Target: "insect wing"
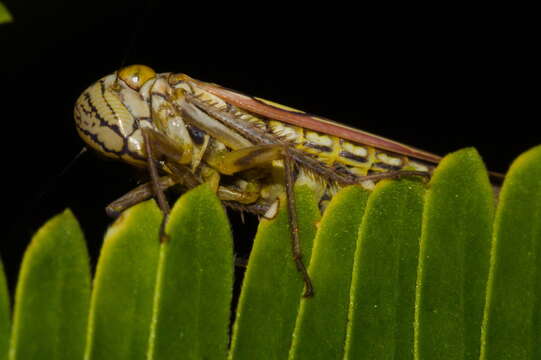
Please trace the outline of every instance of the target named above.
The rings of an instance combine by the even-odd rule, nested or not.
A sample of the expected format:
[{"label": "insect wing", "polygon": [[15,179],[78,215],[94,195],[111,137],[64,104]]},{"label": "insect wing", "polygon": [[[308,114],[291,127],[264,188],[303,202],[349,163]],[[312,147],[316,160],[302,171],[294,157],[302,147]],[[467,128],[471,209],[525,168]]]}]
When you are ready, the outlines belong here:
[{"label": "insect wing", "polygon": [[434,163],[438,163],[441,159],[440,156],[421,150],[363,131],[337,123],[328,119],[311,115],[295,109],[291,108],[266,100],[253,97],[213,84],[196,81],[197,85],[203,89],[229,103],[247,111],[275,120],[337,137],[360,144],[374,147],[380,149],[385,150]]}]

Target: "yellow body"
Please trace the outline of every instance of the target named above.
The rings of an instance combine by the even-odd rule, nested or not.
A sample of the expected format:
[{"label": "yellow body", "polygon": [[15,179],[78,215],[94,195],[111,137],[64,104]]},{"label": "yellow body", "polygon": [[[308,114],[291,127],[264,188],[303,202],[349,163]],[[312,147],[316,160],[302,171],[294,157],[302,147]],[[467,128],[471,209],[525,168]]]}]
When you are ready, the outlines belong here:
[{"label": "yellow body", "polygon": [[[221,199],[246,204],[260,203],[271,204],[283,190],[283,149],[286,145],[295,149],[297,166],[300,171],[296,180],[307,182],[318,188],[321,196],[328,198],[345,182],[358,182],[368,187],[374,186],[369,182],[363,182],[363,176],[375,173],[403,170],[430,171],[432,166],[422,161],[413,160],[406,156],[364,145],[262,116],[234,105],[206,90],[213,85],[195,80],[183,74],[157,73],[144,65],[134,65],[103,78],[88,88],[79,98],[75,107],[75,118],[78,132],[85,142],[104,155],[138,166],[145,166],[147,159],[142,132],[143,127],[151,130],[158,146],[175,150],[176,155],[164,157],[160,167],[164,173],[174,174],[172,163],[185,165],[198,181],[212,181]],[[303,112],[262,99],[256,99],[269,106],[299,114]],[[249,164],[240,164],[241,160]]]}]

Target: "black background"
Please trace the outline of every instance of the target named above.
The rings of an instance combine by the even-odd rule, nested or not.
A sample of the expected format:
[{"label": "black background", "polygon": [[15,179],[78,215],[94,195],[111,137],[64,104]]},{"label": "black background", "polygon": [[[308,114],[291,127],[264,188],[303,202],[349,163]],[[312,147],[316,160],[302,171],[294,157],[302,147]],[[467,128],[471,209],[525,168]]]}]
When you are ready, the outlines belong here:
[{"label": "black background", "polygon": [[[104,206],[135,186],[139,178],[128,166],[86,154],[62,175],[62,171],[84,145],[74,130],[72,114],[73,105],[79,94],[91,83],[124,65],[143,62],[161,72],[184,72],[195,78],[216,83],[317,114],[439,154],[445,154],[467,146],[475,146],[491,170],[505,172],[513,158],[540,142],[536,126],[540,119],[535,92],[539,83],[534,76],[540,62],[534,56],[538,43],[532,41],[533,23],[524,15],[529,12],[503,8],[458,8],[438,9],[388,6],[382,9],[347,7],[326,3],[293,10],[289,4],[257,3],[233,7],[229,4],[199,3],[134,0],[76,2],[52,0],[46,2],[4,1],[15,17],[15,23],[0,26],[2,153],[3,202],[5,211],[0,251],[12,289],[23,253],[32,235],[45,220],[69,207],[77,216],[86,235],[94,265],[104,232],[110,221],[104,213]],[[236,225],[236,236],[244,228],[252,229],[258,224],[250,218],[246,227]]]}]

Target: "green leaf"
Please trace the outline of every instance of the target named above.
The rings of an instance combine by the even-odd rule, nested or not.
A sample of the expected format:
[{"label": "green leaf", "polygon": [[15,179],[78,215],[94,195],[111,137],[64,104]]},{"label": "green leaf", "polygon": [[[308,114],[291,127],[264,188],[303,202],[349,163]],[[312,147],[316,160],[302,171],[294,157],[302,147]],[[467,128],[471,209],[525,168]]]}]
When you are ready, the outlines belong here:
[{"label": "green leaf", "polygon": [[427,192],[424,212],[418,271],[415,322],[415,345],[416,359],[479,359],[480,334],[489,264],[489,258],[493,212],[493,198],[492,191],[485,168],[477,152],[473,149],[464,149],[445,157],[435,171]]},{"label": "green leaf", "polygon": [[[284,195],[277,218],[260,222],[238,305],[229,355],[227,350],[233,273],[232,239],[224,208],[207,184],[188,192],[176,204],[166,227],[171,239],[162,245],[157,239],[161,213],[151,200],[127,211],[108,231],[98,263],[93,295],[90,302],[88,260],[81,231],[69,210],[49,221],[35,236],[24,257],[17,288],[9,359],[82,359],[87,339],[86,359],[226,359],[282,359],[291,358],[358,359],[479,359],[532,359],[541,358],[540,278],[541,252],[541,147],[534,148],[516,160],[504,182],[492,237],[493,197],[485,168],[475,150],[466,149],[445,157],[435,172],[423,202],[424,185],[411,180],[381,181],[369,197],[358,187],[345,188],[334,197],[323,218],[312,250],[312,245],[320,215],[312,191],[306,186],[296,186],[297,206],[304,259],[315,286],[315,298],[302,299],[303,282],[292,260],[290,234]],[[9,330],[9,300],[0,263],[0,360],[5,355]]]},{"label": "green leaf", "polygon": [[495,221],[491,268],[483,335],[482,359],[541,359],[541,280],[541,145],[525,153],[514,161],[505,180],[501,193]]},{"label": "green leaf", "polygon": [[83,236],[76,220],[70,211],[65,212],[51,219],[35,234],[24,256],[17,286],[10,353],[10,359],[79,359],[83,358],[90,292],[90,279],[88,257]]},{"label": "green leaf", "polygon": [[369,198],[365,214],[359,235],[359,244],[356,250],[351,295],[351,301],[345,359],[413,359],[413,331],[415,292],[423,207],[424,186],[418,182],[402,180],[400,181],[383,181],[378,184]]},{"label": "green leaf", "polygon": [[94,282],[90,311],[88,337],[85,359],[145,359],[148,345],[160,244],[159,239],[159,227],[163,216],[153,201],[147,201],[125,211],[109,229],[105,237],[98,264]]},{"label": "green leaf", "polygon": [[[287,358],[303,288],[303,283],[292,259],[290,233],[284,196],[280,198],[280,211],[274,220],[261,220],[247,268],[237,310],[231,348],[230,359],[283,359]],[[304,262],[308,267],[312,248],[312,243],[316,230],[316,224],[320,217],[318,207],[312,191],[306,186],[296,186],[296,202],[299,221],[299,232]]]},{"label": "green leaf", "polygon": [[0,258],[0,360],[4,360],[7,359],[9,342],[10,334],[10,308],[9,296],[6,279],[4,273],[3,269],[3,265]]},{"label": "green leaf", "polygon": [[13,20],[13,19],[10,13],[4,5],[0,2],[0,24],[5,23],[12,22]]},{"label": "green leaf", "polygon": [[227,217],[222,205],[209,186],[205,184],[190,191],[181,197],[174,206],[166,229],[171,239],[162,245],[160,253],[149,350],[149,359],[225,359],[227,355],[228,330],[233,281],[233,255],[232,238]]},{"label": "green leaf", "polygon": [[357,245],[358,233],[369,193],[358,186],[348,186],[335,195],[326,210],[321,222],[315,239],[309,268],[309,272],[315,289],[314,298],[302,299],[294,333],[290,359],[338,359],[343,357],[350,295],[351,280],[355,250]]}]

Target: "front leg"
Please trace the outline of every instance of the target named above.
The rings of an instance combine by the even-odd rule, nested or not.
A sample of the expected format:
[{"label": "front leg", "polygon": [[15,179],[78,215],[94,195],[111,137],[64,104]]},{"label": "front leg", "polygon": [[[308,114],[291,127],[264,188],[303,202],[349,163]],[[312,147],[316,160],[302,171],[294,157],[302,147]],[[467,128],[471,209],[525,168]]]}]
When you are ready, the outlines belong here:
[{"label": "front leg", "polygon": [[[166,136],[150,128],[142,128],[143,141],[145,148],[145,152],[147,159],[147,165],[151,179],[150,183],[152,188],[153,194],[163,214],[163,218],[160,228],[160,241],[164,242],[168,239],[164,229],[168,219],[170,211],[170,207],[163,190],[160,186],[158,167],[158,160],[163,158],[167,161],[173,164],[185,164],[190,162],[190,159],[185,157],[182,145],[170,139]],[[187,149],[191,151],[191,148]]]},{"label": "front leg", "polygon": [[159,178],[157,166],[158,156],[163,155],[159,153],[155,153],[155,150],[160,150],[159,142],[156,142],[158,138],[155,131],[148,129],[142,129],[142,133],[144,142],[147,159],[147,164],[151,180],[152,189],[159,207],[164,215],[160,227],[159,234],[161,242],[165,242],[168,238],[165,232],[165,226],[168,220],[170,209],[169,204],[162,189],[159,184]]}]

